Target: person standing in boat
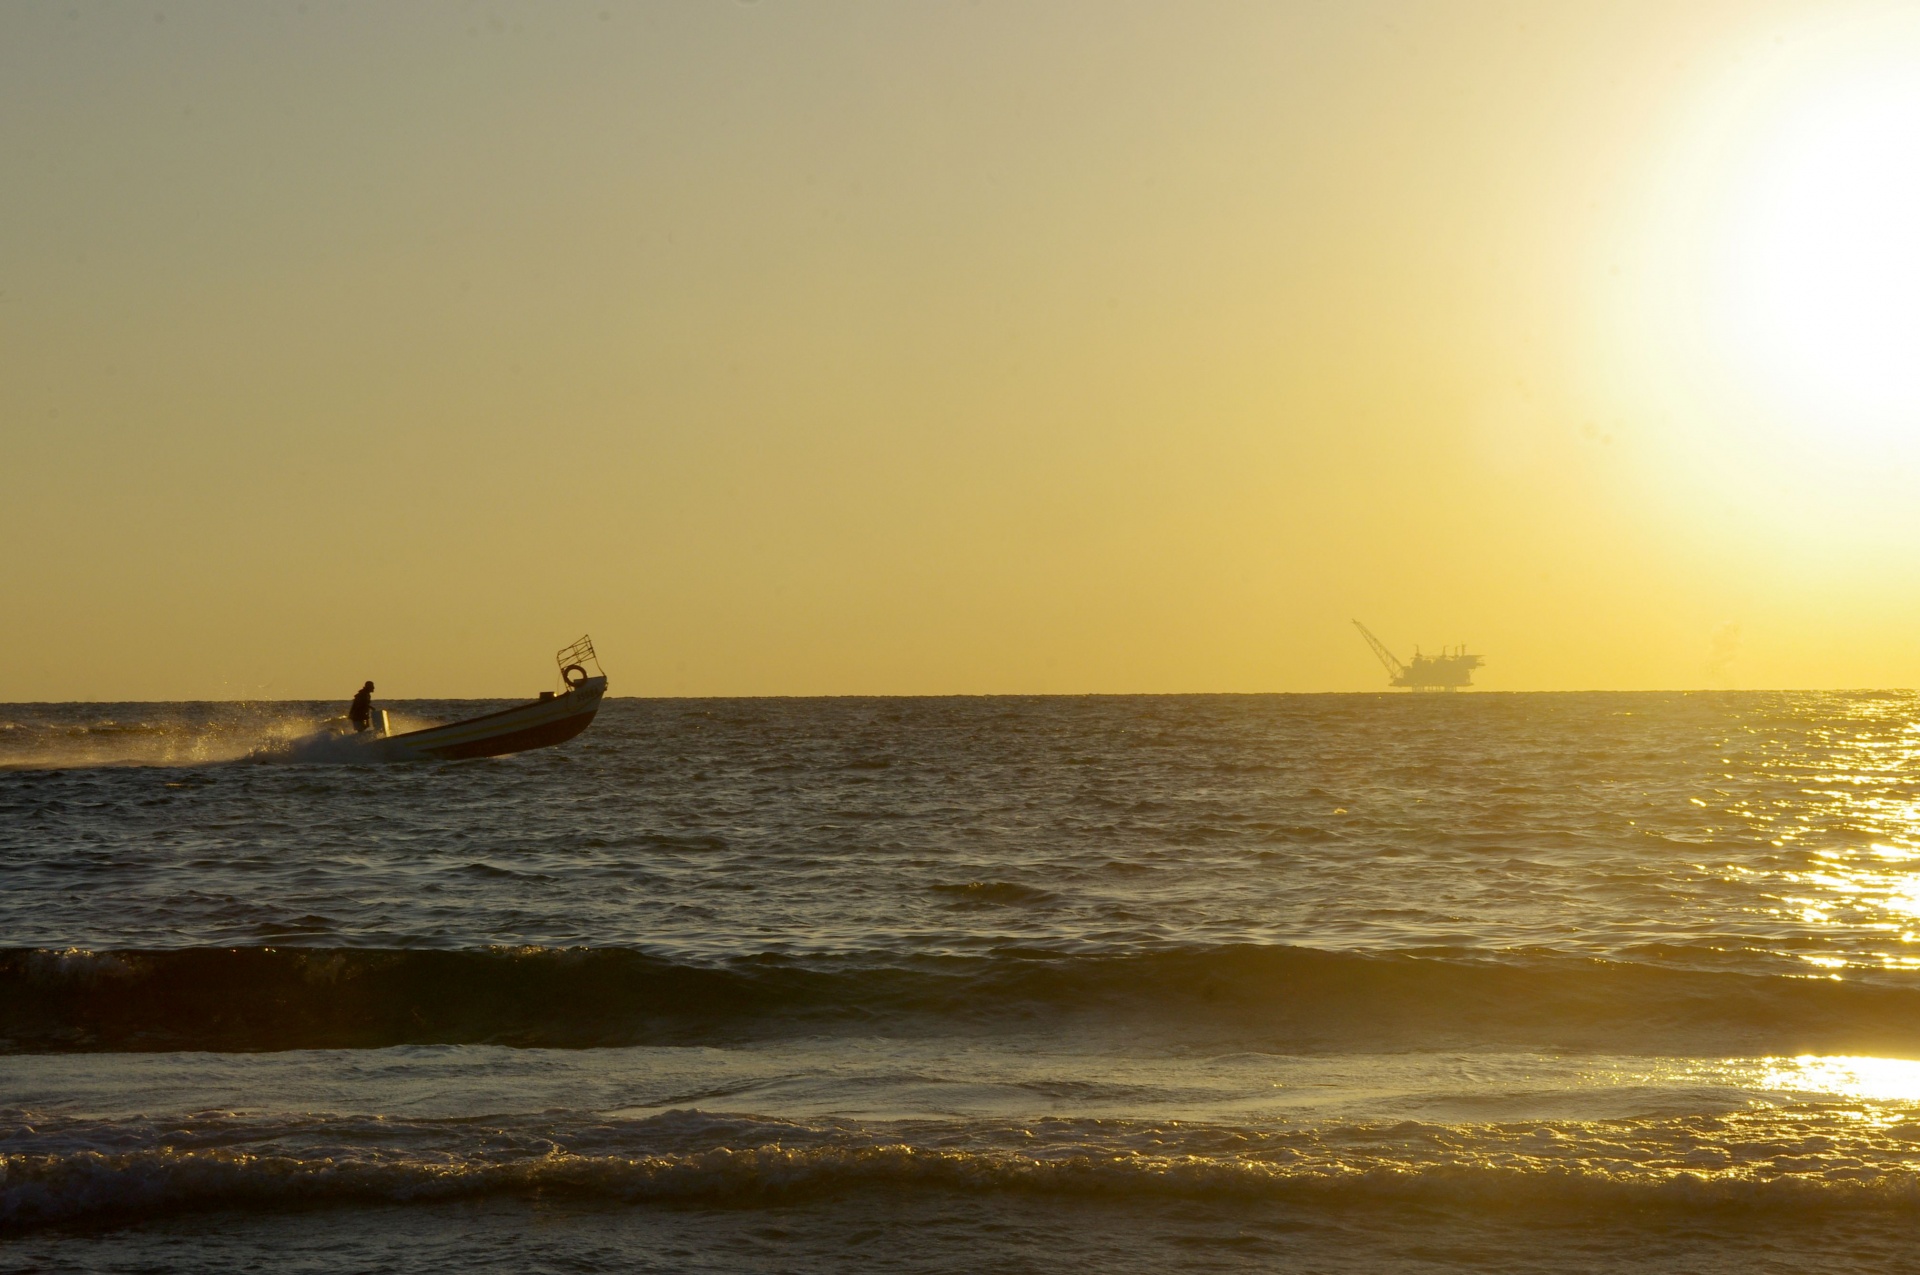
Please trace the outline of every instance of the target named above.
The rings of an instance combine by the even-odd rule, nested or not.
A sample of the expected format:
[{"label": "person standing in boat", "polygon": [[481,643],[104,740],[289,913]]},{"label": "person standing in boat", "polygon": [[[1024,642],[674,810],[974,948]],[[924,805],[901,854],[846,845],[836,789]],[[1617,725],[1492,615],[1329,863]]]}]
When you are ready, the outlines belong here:
[{"label": "person standing in boat", "polygon": [[371,697],[375,687],[373,682],[368,680],[352,699],[348,715],[357,733],[368,730],[371,720]]}]

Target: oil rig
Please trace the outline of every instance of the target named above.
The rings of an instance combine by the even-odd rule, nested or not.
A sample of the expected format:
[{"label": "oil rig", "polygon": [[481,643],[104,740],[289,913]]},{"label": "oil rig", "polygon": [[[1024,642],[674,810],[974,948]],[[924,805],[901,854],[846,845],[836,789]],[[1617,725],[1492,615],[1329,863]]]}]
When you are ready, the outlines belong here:
[{"label": "oil rig", "polygon": [[1450,691],[1471,686],[1471,671],[1483,665],[1482,656],[1468,653],[1464,645],[1452,648],[1442,647],[1437,656],[1424,656],[1417,647],[1411,662],[1403,663],[1357,619],[1354,625],[1389,675],[1391,686],[1419,691]]}]

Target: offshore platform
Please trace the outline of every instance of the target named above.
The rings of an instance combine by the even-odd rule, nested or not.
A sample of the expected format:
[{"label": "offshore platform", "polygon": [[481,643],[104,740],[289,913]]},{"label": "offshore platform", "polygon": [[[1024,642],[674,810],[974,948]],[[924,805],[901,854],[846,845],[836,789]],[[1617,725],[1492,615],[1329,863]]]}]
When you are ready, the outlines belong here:
[{"label": "offshore platform", "polygon": [[1354,624],[1389,675],[1391,686],[1421,691],[1450,691],[1471,686],[1471,671],[1483,665],[1482,656],[1468,653],[1464,645],[1450,649],[1442,646],[1439,656],[1422,655],[1417,647],[1411,662],[1403,663],[1357,619]]}]

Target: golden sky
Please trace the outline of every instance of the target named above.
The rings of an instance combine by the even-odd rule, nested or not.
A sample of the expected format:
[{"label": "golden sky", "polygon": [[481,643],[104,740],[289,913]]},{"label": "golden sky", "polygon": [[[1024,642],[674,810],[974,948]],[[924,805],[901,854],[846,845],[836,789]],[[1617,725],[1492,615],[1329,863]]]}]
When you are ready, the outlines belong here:
[{"label": "golden sky", "polygon": [[839,3],[18,3],[0,6],[0,700],[344,697],[369,676],[390,696],[523,694],[551,683],[550,652],[588,630],[622,694],[1272,691],[1374,689],[1383,677],[1347,621],[1358,616],[1401,652],[1464,641],[1487,656],[1486,689],[1914,685],[1920,666],[1920,25],[1894,4],[1673,0]]}]

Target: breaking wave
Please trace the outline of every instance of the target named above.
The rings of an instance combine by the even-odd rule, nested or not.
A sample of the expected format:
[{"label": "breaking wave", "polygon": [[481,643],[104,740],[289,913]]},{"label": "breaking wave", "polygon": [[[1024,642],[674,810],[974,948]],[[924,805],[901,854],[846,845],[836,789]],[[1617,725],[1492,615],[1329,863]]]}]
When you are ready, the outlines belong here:
[{"label": "breaking wave", "polygon": [[1902,1130],[1863,1130],[1849,1112],[1810,1107],[1715,1119],[1473,1126],[1355,1124],[1286,1129],[1116,1121],[801,1123],[673,1110],[650,1118],[517,1126],[472,1120],[429,1122],[347,1117],[270,1123],[204,1116],[158,1126],[53,1122],[8,1134],[13,1151],[0,1157],[0,1229],[201,1209],[269,1209],[330,1204],[411,1204],[487,1196],[571,1197],[614,1201],[750,1205],[866,1190],[1265,1200],[1320,1205],[1393,1203],[1522,1211],[1549,1208],[1621,1212],[1729,1210],[1814,1215],[1843,1210],[1920,1208],[1920,1178]]},{"label": "breaking wave", "polygon": [[1909,984],[1719,972],[1540,954],[1495,960],[1417,955],[1357,955],[1289,947],[1229,946],[1119,955],[1020,950],[980,957],[789,959],[763,956],[699,965],[622,948],[498,948],[476,951],[269,947],[131,951],[24,949],[0,951],[0,1050],[15,1052],[208,1049],[244,1051],[474,1043],[550,1047],[710,1043],[802,1033],[1022,1030],[1062,1025],[1164,1033],[1186,1042],[1292,1051],[1502,1047],[1709,1056],[1832,1053],[1920,1056],[1920,988]]}]

